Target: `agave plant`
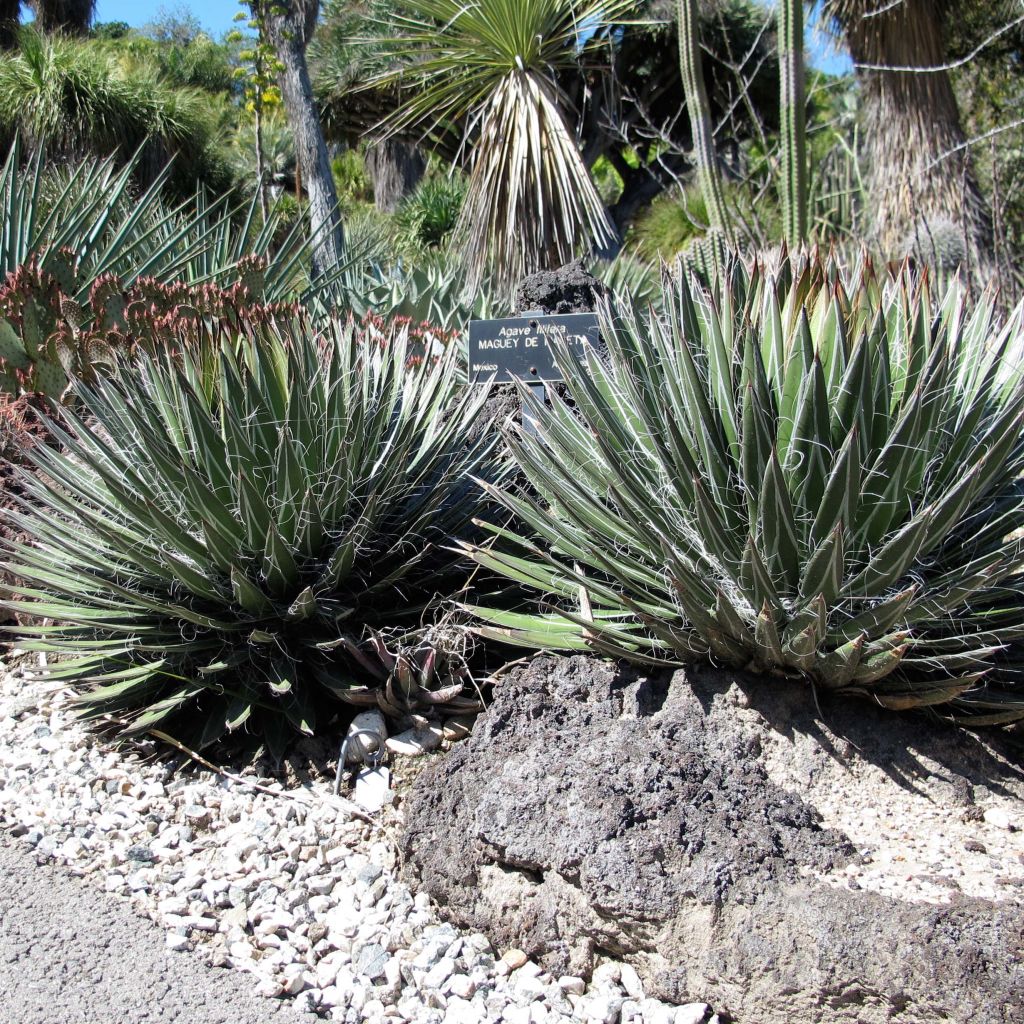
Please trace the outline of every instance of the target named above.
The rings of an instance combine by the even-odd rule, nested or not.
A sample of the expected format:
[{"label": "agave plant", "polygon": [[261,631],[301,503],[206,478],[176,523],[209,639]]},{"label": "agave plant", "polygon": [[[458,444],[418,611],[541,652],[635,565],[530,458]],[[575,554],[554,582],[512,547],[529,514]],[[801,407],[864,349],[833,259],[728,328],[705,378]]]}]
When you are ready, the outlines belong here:
[{"label": "agave plant", "polygon": [[519,528],[489,526],[493,543],[468,547],[472,559],[534,593],[547,609],[520,611],[474,606],[482,635],[530,647],[593,650],[637,661],[660,663],[705,658],[757,672],[802,676],[821,689],[862,693],[893,709],[947,704],[946,712],[976,725],[1024,718],[1024,687],[1019,683],[1014,645],[1024,634],[1021,564],[1024,520],[1024,309],[999,327],[988,302],[969,312],[960,286],[951,287],[933,317],[926,279],[880,279],[866,265],[851,279],[816,259],[797,267],[785,259],[776,275],[734,265],[711,291],[681,272],[665,287],[664,313],[604,312],[605,355],[555,346],[569,395],[543,407],[522,388],[537,433],[516,433],[507,440],[532,489],[487,488],[514,516]]},{"label": "agave plant", "polygon": [[69,296],[84,303],[95,280],[105,274],[117,274],[127,286],[144,277],[164,283],[213,284],[228,288],[245,278],[255,259],[265,266],[257,298],[270,302],[298,299],[307,305],[333,287],[364,254],[357,251],[331,275],[311,285],[308,275],[310,253],[299,223],[284,231],[278,209],[261,225],[257,199],[235,204],[230,194],[213,200],[201,188],[188,203],[169,204],[162,193],[171,169],[165,168],[150,187],[140,192],[133,183],[139,155],[120,168],[113,159],[83,161],[60,173],[52,170],[41,151],[26,160],[20,146],[13,145],[0,171],[0,279],[36,257],[45,267],[48,253],[67,250],[74,254],[74,290]]},{"label": "agave plant", "polygon": [[392,718],[403,720],[409,716],[441,711],[447,714],[474,713],[482,709],[482,701],[472,693],[474,684],[462,650],[464,634],[456,630],[454,636],[444,623],[439,624],[414,636],[411,643],[401,641],[391,647],[386,637],[371,630],[369,644],[362,647],[351,645],[350,652],[374,683],[351,689],[342,696],[345,701],[354,705],[378,707]]},{"label": "agave plant", "polygon": [[428,323],[447,331],[465,329],[470,319],[502,315],[509,303],[497,301],[487,289],[480,288],[470,292],[464,276],[452,270],[444,261],[420,259],[415,266],[406,266],[401,261],[387,268],[377,262],[371,263],[361,275],[353,274],[349,283],[341,289],[341,303],[359,316],[380,315],[387,317],[407,317],[414,321]]},{"label": "agave plant", "polygon": [[[331,323],[315,333],[298,321],[291,330],[264,327],[211,340],[213,360],[184,353],[143,355],[132,367],[77,387],[83,410],[48,424],[61,449],[37,446],[28,455],[39,474],[20,473],[29,500],[10,520],[30,541],[4,543],[7,570],[18,582],[4,606],[38,623],[21,629],[22,647],[55,655],[47,675],[78,687],[77,701],[85,717],[111,717],[127,736],[158,729],[198,749],[241,729],[279,755],[291,729],[309,733],[329,719],[345,696],[387,683],[370,631],[385,632],[394,649],[412,649],[436,596],[455,590],[462,574],[451,540],[465,535],[482,501],[468,474],[490,474],[490,441],[469,437],[484,396],[464,401],[453,353],[409,368],[403,332],[383,344],[362,344],[350,325]],[[422,672],[425,688],[436,675]]]}]

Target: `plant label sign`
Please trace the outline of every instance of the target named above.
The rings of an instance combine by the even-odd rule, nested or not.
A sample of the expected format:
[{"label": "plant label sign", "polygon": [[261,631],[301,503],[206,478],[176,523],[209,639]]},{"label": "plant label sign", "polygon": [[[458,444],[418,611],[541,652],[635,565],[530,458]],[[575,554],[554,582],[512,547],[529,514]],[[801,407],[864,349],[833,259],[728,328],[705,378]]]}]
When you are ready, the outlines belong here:
[{"label": "plant label sign", "polygon": [[586,344],[596,345],[599,340],[599,323],[596,313],[576,313],[559,315],[535,314],[511,318],[471,321],[468,345],[469,383],[509,383],[515,378],[539,383],[563,380],[555,362],[549,340],[556,336],[563,338],[582,355]]}]

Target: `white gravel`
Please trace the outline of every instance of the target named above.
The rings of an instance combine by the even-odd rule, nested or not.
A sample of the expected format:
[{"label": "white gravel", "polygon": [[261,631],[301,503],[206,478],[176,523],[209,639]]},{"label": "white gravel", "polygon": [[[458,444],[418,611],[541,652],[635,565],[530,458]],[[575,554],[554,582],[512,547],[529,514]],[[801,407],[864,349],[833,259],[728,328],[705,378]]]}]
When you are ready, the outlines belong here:
[{"label": "white gravel", "polygon": [[[0,687],[0,826],[32,846],[39,860],[65,864],[114,898],[122,897],[165,929],[168,948],[250,974],[254,986],[267,997],[294,998],[296,1006],[333,1021],[370,1022],[553,1024],[570,1021],[609,1024],[698,1024],[719,1021],[704,1004],[675,1007],[647,998],[633,969],[609,962],[598,968],[589,986],[579,979],[550,977],[518,950],[494,950],[483,935],[461,933],[439,920],[427,896],[410,891],[397,877],[396,853],[391,837],[397,811],[387,810],[379,824],[360,820],[346,801],[333,798],[325,781],[289,791],[278,781],[247,776],[245,783],[207,773],[175,776],[166,766],[110,751],[72,718],[68,694],[5,672]],[[253,791],[256,782],[273,792]]]}]

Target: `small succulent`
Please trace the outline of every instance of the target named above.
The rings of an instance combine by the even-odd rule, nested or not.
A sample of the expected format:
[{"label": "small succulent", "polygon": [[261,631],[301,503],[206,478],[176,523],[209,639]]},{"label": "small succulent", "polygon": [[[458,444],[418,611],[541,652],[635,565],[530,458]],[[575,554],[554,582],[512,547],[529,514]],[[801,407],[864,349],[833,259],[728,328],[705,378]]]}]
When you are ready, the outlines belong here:
[{"label": "small succulent", "polygon": [[440,639],[433,629],[421,635],[389,642],[380,632],[371,631],[368,643],[361,645],[342,640],[352,658],[369,674],[374,684],[350,689],[341,695],[344,702],[363,707],[378,707],[392,719],[402,719],[411,715],[438,713],[449,715],[475,713],[483,708],[478,695],[473,695],[473,681],[464,657],[458,649]]}]

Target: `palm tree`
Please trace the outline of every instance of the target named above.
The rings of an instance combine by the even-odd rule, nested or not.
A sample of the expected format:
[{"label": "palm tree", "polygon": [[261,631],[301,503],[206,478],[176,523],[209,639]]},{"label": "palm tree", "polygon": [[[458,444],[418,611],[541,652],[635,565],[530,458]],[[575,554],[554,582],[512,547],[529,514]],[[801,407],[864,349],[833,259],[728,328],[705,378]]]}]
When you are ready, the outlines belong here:
[{"label": "palm tree", "polygon": [[853,57],[861,90],[869,164],[867,180],[874,237],[885,253],[897,257],[911,251],[931,255],[931,262],[943,263],[951,259],[947,247],[966,255],[976,268],[984,270],[990,259],[992,239],[990,212],[976,179],[946,61],[945,30],[949,18],[973,0],[899,0],[880,4],[878,0],[826,0],[825,11],[840,31]]},{"label": "palm tree", "polygon": [[200,90],[173,87],[150,70],[121,59],[98,42],[65,38],[59,34],[47,37],[27,26],[20,32],[18,49],[6,53],[0,61],[0,146],[5,147],[17,136],[33,149],[43,148],[51,159],[74,160],[93,155],[104,156],[117,152],[121,162],[129,160],[137,149],[143,148],[138,165],[144,179],[155,179],[171,156],[176,157],[176,171],[182,174],[182,192],[193,194],[197,177],[205,176],[219,127],[216,108]]},{"label": "palm tree", "polygon": [[498,290],[508,294],[527,273],[560,265],[586,250],[611,244],[616,234],[581,156],[570,116],[571,105],[557,75],[576,66],[583,51],[607,38],[603,28],[634,6],[633,0],[408,0],[394,19],[401,34],[393,40],[393,55],[403,61],[400,68],[382,75],[377,85],[402,85],[406,99],[387,122],[396,133],[418,128],[425,134],[459,122],[466,124],[471,165],[467,194],[456,236],[461,242],[471,285],[488,276]]},{"label": "palm tree", "polygon": [[405,197],[411,194],[424,175],[426,167],[423,149],[415,138],[406,138],[393,134],[382,136],[373,128],[399,104],[394,89],[380,93],[366,87],[369,81],[388,69],[387,54],[365,37],[394,30],[395,5],[388,0],[328,0],[324,5],[324,18],[311,45],[309,57],[315,93],[323,116],[325,134],[329,140],[354,146],[365,142],[365,165],[373,184],[375,205],[379,211],[394,212]]},{"label": "palm tree", "polygon": [[96,0],[28,0],[34,12],[37,27],[47,33],[58,31],[72,35],[83,35],[87,33],[95,11]]}]

